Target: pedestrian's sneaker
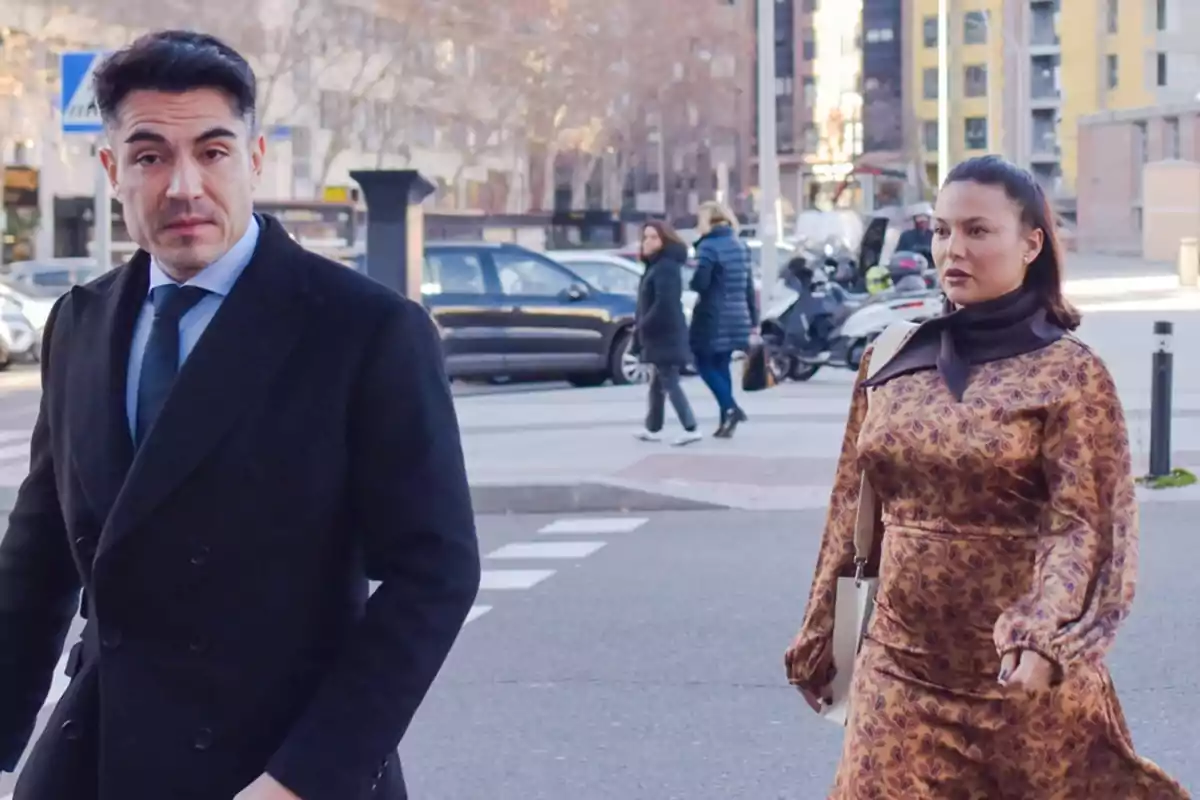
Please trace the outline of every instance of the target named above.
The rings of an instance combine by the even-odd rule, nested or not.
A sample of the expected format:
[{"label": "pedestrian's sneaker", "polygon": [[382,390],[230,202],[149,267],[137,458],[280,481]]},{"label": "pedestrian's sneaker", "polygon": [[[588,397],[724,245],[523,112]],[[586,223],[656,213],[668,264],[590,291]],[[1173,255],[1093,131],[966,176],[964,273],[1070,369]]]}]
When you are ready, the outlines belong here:
[{"label": "pedestrian's sneaker", "polygon": [[635,433],[635,437],[642,441],[651,442],[656,442],[661,441],[661,434],[644,428]]},{"label": "pedestrian's sneaker", "polygon": [[672,442],[672,446],[681,447],[700,441],[705,437],[695,429],[690,431],[686,431],[678,437]]}]

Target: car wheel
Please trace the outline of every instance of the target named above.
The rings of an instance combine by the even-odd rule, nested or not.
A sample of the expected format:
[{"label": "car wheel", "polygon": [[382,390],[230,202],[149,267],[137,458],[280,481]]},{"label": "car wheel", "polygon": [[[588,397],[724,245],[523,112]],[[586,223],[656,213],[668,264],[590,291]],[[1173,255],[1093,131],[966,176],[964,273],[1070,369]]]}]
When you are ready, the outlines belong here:
[{"label": "car wheel", "polygon": [[649,380],[649,369],[632,353],[633,337],[629,331],[624,331],[617,335],[610,358],[610,376],[614,385],[626,385],[644,383]]}]

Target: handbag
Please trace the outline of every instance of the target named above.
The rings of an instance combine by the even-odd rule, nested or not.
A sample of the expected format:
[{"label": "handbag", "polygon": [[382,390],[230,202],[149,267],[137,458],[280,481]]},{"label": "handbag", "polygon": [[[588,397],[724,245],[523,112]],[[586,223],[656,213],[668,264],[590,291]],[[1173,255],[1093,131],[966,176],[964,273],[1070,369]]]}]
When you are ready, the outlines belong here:
[{"label": "handbag", "polygon": [[776,386],[776,379],[770,363],[770,354],[765,342],[760,342],[750,347],[746,357],[742,380],[742,390],[748,392],[762,391]]},{"label": "handbag", "polygon": [[[843,726],[847,723],[854,667],[873,610],[879,577],[866,577],[865,570],[873,548],[880,511],[878,498],[864,472],[860,479],[859,499],[853,539],[854,551],[854,577],[839,577],[836,586],[832,648],[833,663],[836,669],[830,688],[832,702],[822,707],[820,713],[823,718]],[[894,357],[918,326],[905,320],[888,327],[876,338],[866,376],[871,377]],[[867,401],[869,410],[872,389],[867,389]]]}]

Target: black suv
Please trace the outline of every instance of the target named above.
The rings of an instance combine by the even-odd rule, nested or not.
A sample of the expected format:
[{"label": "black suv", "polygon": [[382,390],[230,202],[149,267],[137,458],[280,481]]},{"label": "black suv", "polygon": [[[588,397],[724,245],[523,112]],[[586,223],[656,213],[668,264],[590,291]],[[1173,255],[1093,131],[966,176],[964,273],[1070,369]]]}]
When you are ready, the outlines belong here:
[{"label": "black suv", "polygon": [[602,292],[563,265],[527,248],[507,243],[451,242],[425,244],[421,298],[440,328],[448,373],[453,377],[564,377],[577,386],[597,386],[608,380],[625,385],[639,379],[638,360],[629,354],[637,298]]}]

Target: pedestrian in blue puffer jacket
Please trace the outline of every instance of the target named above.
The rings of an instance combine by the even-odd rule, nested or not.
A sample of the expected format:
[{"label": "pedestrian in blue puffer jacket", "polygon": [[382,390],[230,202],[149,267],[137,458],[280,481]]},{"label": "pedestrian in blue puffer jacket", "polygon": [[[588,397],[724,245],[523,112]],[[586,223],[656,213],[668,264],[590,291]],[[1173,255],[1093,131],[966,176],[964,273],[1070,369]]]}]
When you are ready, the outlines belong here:
[{"label": "pedestrian in blue puffer jacket", "polygon": [[700,205],[698,226],[702,235],[696,244],[698,267],[690,285],[698,295],[691,322],[690,341],[697,371],[717,400],[721,422],[714,436],[726,439],[732,436],[738,424],[747,420],[747,416],[734,399],[731,360],[734,352],[747,350],[758,329],[758,306],[749,248],[735,233],[735,216],[719,203],[709,202]]}]

